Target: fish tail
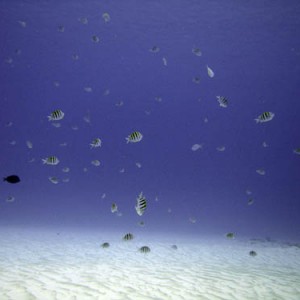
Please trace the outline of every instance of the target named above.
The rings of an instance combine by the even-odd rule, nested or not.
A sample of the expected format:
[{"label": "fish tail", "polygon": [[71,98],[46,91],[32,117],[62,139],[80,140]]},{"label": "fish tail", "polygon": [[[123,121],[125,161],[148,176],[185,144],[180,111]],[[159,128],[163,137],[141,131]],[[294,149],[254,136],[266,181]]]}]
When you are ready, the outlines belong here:
[{"label": "fish tail", "polygon": [[48,117],[48,121],[52,121],[52,116],[46,116]]},{"label": "fish tail", "polygon": [[130,138],[128,137],[125,138],[125,139],[128,145],[129,141],[130,143]]},{"label": "fish tail", "polygon": [[42,159],[43,164],[46,164],[47,163],[47,159]]},{"label": "fish tail", "polygon": [[257,118],[253,120],[257,121],[255,122],[258,123],[260,122],[260,120],[261,119]]}]

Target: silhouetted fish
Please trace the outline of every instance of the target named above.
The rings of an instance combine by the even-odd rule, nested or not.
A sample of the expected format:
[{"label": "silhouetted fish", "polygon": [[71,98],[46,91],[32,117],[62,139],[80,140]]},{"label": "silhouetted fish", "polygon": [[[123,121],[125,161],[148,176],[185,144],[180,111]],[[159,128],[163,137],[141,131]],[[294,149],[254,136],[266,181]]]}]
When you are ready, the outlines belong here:
[{"label": "silhouetted fish", "polygon": [[20,178],[16,175],[11,175],[9,176],[8,176],[4,178],[3,179],[3,180],[13,184],[20,182]]}]

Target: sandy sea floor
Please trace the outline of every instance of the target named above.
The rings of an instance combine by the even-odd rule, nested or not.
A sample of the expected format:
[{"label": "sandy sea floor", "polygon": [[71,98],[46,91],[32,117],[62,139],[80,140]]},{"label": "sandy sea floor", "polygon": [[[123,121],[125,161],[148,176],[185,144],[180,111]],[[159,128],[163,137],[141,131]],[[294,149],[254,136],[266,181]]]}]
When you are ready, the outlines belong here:
[{"label": "sandy sea floor", "polygon": [[[123,242],[120,235],[115,233],[105,233],[69,231],[63,232],[53,230],[7,229],[0,229],[0,299],[22,300],[37,299],[41,300],[56,299],[67,299],[131,300],[165,300],[169,299],[188,300],[214,299],[231,300],[269,299],[300,300],[300,248],[276,243],[240,241],[237,239],[229,242],[224,238],[189,239],[176,236],[176,240],[166,236],[136,237],[133,241]],[[147,254],[141,253],[137,250],[144,245],[151,247],[151,252]],[[99,246],[107,240],[111,246],[105,250]],[[249,254],[250,250],[256,250],[257,256],[252,258]],[[172,243],[177,245],[177,251],[171,248]]]}]

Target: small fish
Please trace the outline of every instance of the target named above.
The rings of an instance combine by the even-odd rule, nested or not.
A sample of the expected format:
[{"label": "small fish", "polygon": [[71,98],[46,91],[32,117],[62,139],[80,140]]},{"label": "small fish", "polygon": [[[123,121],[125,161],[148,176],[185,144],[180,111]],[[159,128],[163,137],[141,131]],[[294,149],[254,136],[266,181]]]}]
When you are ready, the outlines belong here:
[{"label": "small fish", "polygon": [[6,202],[14,202],[15,201],[15,197],[11,196],[9,196],[6,198]]},{"label": "small fish", "polygon": [[64,26],[60,25],[59,27],[58,25],[58,31],[60,32],[64,32],[65,30]]},{"label": "small fish", "polygon": [[200,82],[200,77],[197,77],[197,76],[192,79],[192,80],[194,83],[199,84]]},{"label": "small fish", "polygon": [[56,165],[60,162],[58,158],[55,156],[50,156],[50,157],[43,159],[42,160],[43,164],[52,165]]},{"label": "small fish", "polygon": [[165,66],[167,66],[167,60],[164,56],[162,59],[164,67]]},{"label": "small fish", "polygon": [[104,248],[109,248],[110,246],[111,245],[107,242],[105,242],[101,244],[101,247]]},{"label": "small fish", "polygon": [[203,122],[204,120],[204,123],[208,123],[208,118],[206,118],[208,117],[204,118]]},{"label": "small fish", "polygon": [[96,138],[90,143],[91,149],[94,148],[100,147],[102,146],[102,142],[100,138]]},{"label": "small fish", "polygon": [[195,224],[197,220],[195,219],[197,218],[191,217],[190,216],[189,221],[194,224]]},{"label": "small fish", "polygon": [[101,197],[102,199],[106,198],[106,193],[103,193]]},{"label": "small fish", "polygon": [[225,151],[226,147],[225,149],[225,146],[221,146],[216,148],[217,151],[221,152]]},{"label": "small fish", "polygon": [[124,102],[122,101],[120,101],[115,104],[117,107],[120,107],[124,105]]},{"label": "small fish", "polygon": [[217,100],[218,101],[220,106],[224,108],[227,108],[228,104],[228,100],[223,96],[216,96]]},{"label": "small fish", "polygon": [[134,164],[139,168],[143,167],[142,166],[141,163],[137,162]]},{"label": "small fish", "polygon": [[88,24],[88,19],[85,17],[81,17],[77,20],[79,21],[83,24],[85,25]]},{"label": "small fish", "polygon": [[79,55],[77,54],[73,54],[72,57],[72,59],[76,61],[79,60]]},{"label": "small fish", "polygon": [[129,241],[133,239],[134,238],[133,234],[129,233],[127,233],[127,235],[126,233],[122,239],[125,241]]},{"label": "small fish", "polygon": [[171,248],[175,250],[179,249],[178,248],[177,245],[172,245]]},{"label": "small fish", "polygon": [[231,232],[226,234],[226,238],[230,239],[234,239],[235,238],[235,234]]},{"label": "small fish", "polygon": [[24,21],[18,21],[18,22],[24,29],[27,25],[28,24]]},{"label": "small fish", "polygon": [[110,90],[108,89],[106,89],[103,93],[104,96],[108,96],[110,94]]},{"label": "small fish", "polygon": [[64,167],[62,170],[62,172],[67,173],[71,170],[70,169],[69,167]]},{"label": "small fish", "polygon": [[293,154],[294,153],[298,155],[300,155],[300,148],[297,148],[293,150]]},{"label": "small fish", "polygon": [[12,184],[13,184],[17,183],[21,181],[19,177],[20,176],[15,175],[11,175],[9,176],[8,176],[4,178],[3,177],[3,181],[6,181]]},{"label": "small fish", "polygon": [[160,48],[156,46],[154,46],[148,50],[153,53],[158,53],[160,50]]},{"label": "small fish", "polygon": [[118,211],[118,208],[116,203],[112,203],[111,208],[111,212],[114,213]]},{"label": "small fish", "polygon": [[157,96],[158,97],[153,98],[158,102],[162,102],[162,97]]},{"label": "small fish", "polygon": [[97,167],[101,165],[99,164],[101,164],[99,160],[95,160],[91,161],[91,164]]},{"label": "small fish", "polygon": [[110,22],[111,18],[109,14],[109,13],[106,12],[102,14],[102,17],[105,23],[106,23]]},{"label": "small fish", "polygon": [[252,205],[254,202],[254,201],[251,197],[248,201],[248,205]]},{"label": "small fish", "polygon": [[208,67],[208,64],[207,66],[207,72],[209,77],[212,78],[213,78],[215,74],[214,73],[212,69]]},{"label": "small fish", "polygon": [[196,151],[200,149],[202,149],[202,144],[194,144],[191,148],[192,151]]},{"label": "small fish", "polygon": [[83,169],[83,173],[84,171],[86,173],[88,170],[88,168],[84,167]]},{"label": "small fish", "polygon": [[32,149],[33,147],[33,146],[32,142],[28,141],[26,141],[26,144],[29,149]]},{"label": "small fish", "polygon": [[65,178],[61,180],[65,183],[67,183],[71,180],[69,178]]},{"label": "small fish", "polygon": [[253,257],[257,256],[257,253],[256,252],[252,250],[252,251],[249,252],[249,255]]},{"label": "small fish", "polygon": [[268,144],[264,141],[262,144],[262,145],[264,148],[268,147]]},{"label": "small fish", "polygon": [[49,182],[52,182],[54,184],[58,184],[59,181],[57,177],[53,176],[51,176],[47,178],[51,181]]},{"label": "small fish", "polygon": [[5,126],[7,127],[11,127],[13,124],[14,123],[10,121],[6,123]]},{"label": "small fish", "polygon": [[14,144],[15,146],[17,142],[14,140],[13,139],[10,143],[10,145],[14,146]]},{"label": "small fish", "polygon": [[255,119],[256,123],[262,123],[270,121],[274,118],[275,114],[271,112],[264,112]]},{"label": "small fish", "polygon": [[256,171],[259,175],[263,175],[262,176],[266,174],[266,171],[263,169],[257,169]]},{"label": "small fish", "polygon": [[100,39],[98,36],[94,35],[92,37],[92,41],[96,43],[99,43]]},{"label": "small fish", "polygon": [[93,91],[91,87],[84,87],[84,91],[90,93]]},{"label": "small fish", "polygon": [[247,188],[246,193],[247,195],[251,195],[253,193],[248,189]]},{"label": "small fish", "polygon": [[195,47],[193,48],[192,49],[192,53],[196,55],[197,56],[202,56],[202,53],[200,49]]},{"label": "small fish", "polygon": [[127,143],[133,143],[140,142],[142,140],[143,136],[140,132],[136,131],[132,133],[127,137],[126,138]]},{"label": "small fish", "polygon": [[142,191],[137,198],[136,200],[136,204],[135,208],[138,215],[141,216],[143,215],[145,211],[147,206],[147,202],[145,196],[144,198]]},{"label": "small fish", "polygon": [[62,111],[58,109],[59,110],[55,110],[48,116],[48,120],[51,121],[55,121],[62,120],[64,117],[64,113]]},{"label": "small fish", "polygon": [[145,225],[144,221],[141,221],[137,224],[141,227],[144,227]]},{"label": "small fish", "polygon": [[149,247],[147,246],[143,246],[139,248],[139,252],[144,253],[149,253],[151,251]]}]

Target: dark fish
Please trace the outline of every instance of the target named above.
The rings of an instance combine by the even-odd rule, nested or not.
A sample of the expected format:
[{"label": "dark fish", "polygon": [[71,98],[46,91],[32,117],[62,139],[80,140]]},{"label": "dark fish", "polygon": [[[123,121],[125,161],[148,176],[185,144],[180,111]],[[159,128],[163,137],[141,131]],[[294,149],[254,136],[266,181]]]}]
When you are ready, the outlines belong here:
[{"label": "dark fish", "polygon": [[249,255],[253,257],[257,255],[257,253],[256,252],[252,250],[252,251],[249,252]]},{"label": "dark fish", "polygon": [[139,252],[144,253],[149,253],[151,251],[149,247],[147,246],[142,246],[139,250]]},{"label": "dark fish", "polygon": [[227,233],[226,236],[228,239],[234,239],[235,237],[234,233],[230,232],[231,233]]},{"label": "dark fish", "polygon": [[3,179],[3,180],[13,184],[20,182],[20,178],[16,175],[11,175],[9,176],[8,176],[4,178]]},{"label": "dark fish", "polygon": [[133,234],[129,233],[128,233],[124,235],[123,240],[126,241],[132,240],[134,238]]},{"label": "dark fish", "polygon": [[179,249],[178,248],[177,245],[172,245],[171,248],[175,250]]},{"label": "dark fish", "polygon": [[101,247],[104,248],[109,248],[110,244],[107,242],[103,242],[105,243],[101,244]]}]

